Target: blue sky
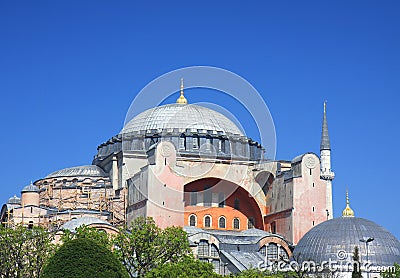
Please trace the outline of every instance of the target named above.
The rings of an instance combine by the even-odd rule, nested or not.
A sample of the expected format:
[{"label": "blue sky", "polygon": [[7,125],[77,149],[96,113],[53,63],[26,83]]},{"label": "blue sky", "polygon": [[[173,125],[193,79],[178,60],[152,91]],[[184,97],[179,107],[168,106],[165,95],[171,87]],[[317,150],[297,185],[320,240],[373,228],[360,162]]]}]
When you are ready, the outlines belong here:
[{"label": "blue sky", "polygon": [[[319,152],[323,101],[328,99],[328,117],[332,150],[332,163],[336,176],[333,185],[335,216],[339,216],[345,205],[345,188],[349,188],[352,207],[358,216],[372,220],[385,227],[400,239],[398,198],[400,194],[400,185],[395,175],[400,168],[399,129],[400,53],[400,1],[262,1],[247,3],[240,1],[89,1],[0,1],[0,54],[1,132],[0,141],[2,156],[0,167],[1,181],[0,202],[4,202],[32,180],[37,180],[57,169],[90,163],[98,145],[120,131],[130,104],[136,95],[148,82],[165,73],[178,68],[197,65],[217,66],[232,71],[247,79],[262,95],[272,114],[277,131],[277,158],[289,160],[304,152]],[[187,92],[187,99],[221,102],[217,93],[213,101],[207,93],[202,100],[194,90]],[[240,111],[232,111],[239,120],[242,116]]]}]

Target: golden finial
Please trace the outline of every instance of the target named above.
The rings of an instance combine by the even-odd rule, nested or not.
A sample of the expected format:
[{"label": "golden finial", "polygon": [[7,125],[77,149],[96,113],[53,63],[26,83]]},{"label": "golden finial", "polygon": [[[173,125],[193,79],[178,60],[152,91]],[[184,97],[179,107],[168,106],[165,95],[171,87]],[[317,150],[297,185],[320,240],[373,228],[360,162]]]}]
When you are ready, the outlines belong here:
[{"label": "golden finial", "polygon": [[180,94],[180,96],[177,100],[176,103],[181,104],[187,104],[187,100],[184,96],[184,87],[183,78],[181,78]]},{"label": "golden finial", "polygon": [[348,189],[346,189],[346,208],[343,210],[342,215],[344,217],[354,217],[354,212],[350,207],[350,205],[348,193]]}]

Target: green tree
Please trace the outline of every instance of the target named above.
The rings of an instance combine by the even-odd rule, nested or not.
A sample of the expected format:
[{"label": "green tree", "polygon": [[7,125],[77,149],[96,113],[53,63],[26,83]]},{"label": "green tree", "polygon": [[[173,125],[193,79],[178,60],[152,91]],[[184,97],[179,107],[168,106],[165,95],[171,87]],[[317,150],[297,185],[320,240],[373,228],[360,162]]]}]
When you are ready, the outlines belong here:
[{"label": "green tree", "polygon": [[21,225],[10,228],[0,226],[0,277],[31,277],[35,278],[40,276],[43,266],[47,260],[55,251],[57,247],[52,242],[54,235],[39,227],[28,228]]},{"label": "green tree", "polygon": [[287,278],[298,277],[296,273],[292,272],[283,272],[271,273],[267,271],[263,271],[256,269],[249,269],[235,275],[231,275],[231,277],[248,278]]},{"label": "green tree", "polygon": [[91,239],[85,238],[77,238],[64,243],[59,249],[49,260],[45,266],[40,277],[43,278],[86,278],[90,277],[105,278],[129,277],[127,271],[110,250]]},{"label": "green tree", "polygon": [[249,278],[266,278],[267,276],[267,274],[263,271],[256,269],[250,269],[241,272],[235,275],[231,275],[232,277]]},{"label": "green tree", "polygon": [[387,269],[387,270],[381,274],[382,278],[400,278],[400,265],[395,263],[392,269]]},{"label": "green tree", "polygon": [[190,252],[189,243],[187,239],[187,234],[179,227],[169,227],[163,230],[156,226],[155,221],[151,218],[138,217],[129,228],[121,230],[114,241],[115,247],[115,253],[128,270],[130,277],[143,276],[152,269],[169,262],[173,263],[178,262],[185,257]]},{"label": "green tree", "polygon": [[111,250],[113,245],[112,236],[103,231],[92,227],[88,227],[84,225],[83,225],[79,227],[77,227],[75,232],[71,232],[71,231],[67,229],[63,230],[63,234],[61,237],[61,241],[64,243],[68,242],[75,239],[80,239],[85,238],[90,239],[94,241],[98,244],[107,248]]},{"label": "green tree", "polygon": [[156,268],[154,268],[145,275],[146,278],[168,278],[172,277],[181,278],[214,278],[223,277],[223,276],[216,274],[213,270],[212,264],[206,262],[202,262],[193,258],[192,256],[188,255],[181,260],[177,262],[169,262],[161,265]]},{"label": "green tree", "polygon": [[360,269],[361,264],[360,263],[359,250],[357,246],[354,248],[353,257],[353,265],[352,278],[362,278],[361,267]]}]

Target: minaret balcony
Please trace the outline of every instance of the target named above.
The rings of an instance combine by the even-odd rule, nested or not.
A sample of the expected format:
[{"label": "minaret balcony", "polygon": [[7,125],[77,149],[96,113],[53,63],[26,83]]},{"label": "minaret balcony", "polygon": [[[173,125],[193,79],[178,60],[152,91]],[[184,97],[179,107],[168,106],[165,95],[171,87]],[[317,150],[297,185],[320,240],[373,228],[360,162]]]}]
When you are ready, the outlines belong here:
[{"label": "minaret balcony", "polygon": [[320,177],[325,180],[333,180],[335,176],[334,172],[329,170],[325,170],[327,171],[321,171]]}]

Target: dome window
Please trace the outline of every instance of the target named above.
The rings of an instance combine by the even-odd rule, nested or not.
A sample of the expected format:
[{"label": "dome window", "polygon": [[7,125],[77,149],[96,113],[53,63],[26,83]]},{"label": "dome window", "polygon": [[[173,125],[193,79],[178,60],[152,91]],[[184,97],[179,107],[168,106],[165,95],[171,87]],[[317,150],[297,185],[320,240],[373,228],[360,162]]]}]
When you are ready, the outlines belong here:
[{"label": "dome window", "polygon": [[186,136],[183,134],[181,134],[179,140],[179,149],[184,150],[186,149]]},{"label": "dome window", "polygon": [[198,135],[193,135],[193,144],[192,146],[194,150],[200,149],[199,148],[199,139]]}]

